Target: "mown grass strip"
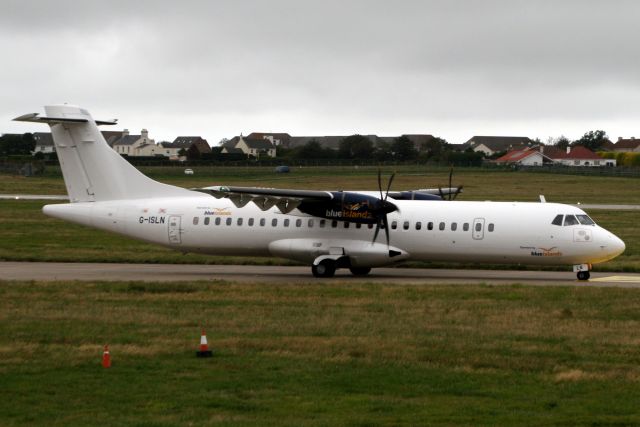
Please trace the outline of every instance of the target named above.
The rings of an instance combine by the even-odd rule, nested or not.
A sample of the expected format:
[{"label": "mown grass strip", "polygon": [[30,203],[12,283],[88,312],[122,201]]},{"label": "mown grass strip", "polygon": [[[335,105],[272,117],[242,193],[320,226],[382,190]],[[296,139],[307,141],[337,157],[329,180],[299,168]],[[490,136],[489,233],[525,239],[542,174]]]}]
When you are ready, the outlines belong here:
[{"label": "mown grass strip", "polygon": [[[640,424],[636,393],[640,380],[640,322],[638,290],[567,287],[411,286],[333,283],[298,285],[270,285],[217,282],[167,283],[76,283],[0,282],[0,425],[399,425],[549,425]],[[206,328],[215,356],[210,360],[195,359],[201,326]],[[106,371],[99,365],[103,343],[110,343],[113,367]]]}]

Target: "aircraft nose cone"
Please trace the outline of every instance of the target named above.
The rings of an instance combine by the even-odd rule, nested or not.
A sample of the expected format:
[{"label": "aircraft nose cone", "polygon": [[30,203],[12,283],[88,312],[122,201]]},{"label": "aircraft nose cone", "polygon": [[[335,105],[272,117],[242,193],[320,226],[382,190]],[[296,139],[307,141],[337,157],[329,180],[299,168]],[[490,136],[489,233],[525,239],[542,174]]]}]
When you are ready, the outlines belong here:
[{"label": "aircraft nose cone", "polygon": [[619,238],[613,234],[607,231],[607,235],[605,239],[603,249],[605,249],[606,253],[612,257],[612,258],[617,256],[624,252],[626,246],[624,242]]},{"label": "aircraft nose cone", "polygon": [[619,238],[617,236],[613,236],[614,244],[613,242],[612,246],[615,252],[615,255],[619,255],[625,251],[626,247],[625,243]]}]

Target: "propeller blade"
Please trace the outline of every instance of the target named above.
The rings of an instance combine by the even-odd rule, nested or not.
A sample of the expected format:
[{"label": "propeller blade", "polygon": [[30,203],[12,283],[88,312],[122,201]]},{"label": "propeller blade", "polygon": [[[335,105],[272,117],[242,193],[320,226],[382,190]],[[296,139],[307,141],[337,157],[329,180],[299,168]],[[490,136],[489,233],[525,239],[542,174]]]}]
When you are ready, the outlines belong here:
[{"label": "propeller blade", "polygon": [[[449,179],[449,189],[453,188],[452,187],[452,179],[453,171],[453,167],[451,164],[450,168]],[[450,191],[449,193],[449,201],[453,200],[452,199],[452,195]]]},{"label": "propeller blade", "polygon": [[393,173],[390,178],[388,183],[386,193],[384,197],[384,201],[386,202],[388,196],[393,180],[395,176],[395,173]]},{"label": "propeller blade", "polygon": [[463,186],[461,185],[459,186],[458,186],[454,195],[454,201],[457,197],[459,193],[460,194],[462,192]]},{"label": "propeller blade", "polygon": [[374,244],[376,240],[379,233],[380,225],[379,221],[376,225],[376,226],[373,239],[372,244]]},{"label": "propeller blade", "polygon": [[382,186],[381,177],[381,171],[382,170],[378,169],[378,184],[380,195],[380,200],[384,199],[383,198]]},{"label": "propeller blade", "polygon": [[438,187],[439,195],[442,200],[444,200],[444,194],[441,187]]},{"label": "propeller blade", "polygon": [[386,238],[388,248],[390,245],[390,239],[388,222],[386,212],[383,217],[382,216],[383,221]]}]

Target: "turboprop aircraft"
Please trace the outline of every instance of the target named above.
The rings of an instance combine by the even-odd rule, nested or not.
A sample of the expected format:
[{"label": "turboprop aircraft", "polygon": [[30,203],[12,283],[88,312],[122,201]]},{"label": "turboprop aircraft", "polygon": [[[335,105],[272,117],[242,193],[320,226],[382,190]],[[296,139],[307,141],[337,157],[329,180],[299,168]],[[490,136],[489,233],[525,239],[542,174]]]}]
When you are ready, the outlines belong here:
[{"label": "turboprop aircraft", "polygon": [[217,186],[190,190],[157,182],[145,176],[108,146],[97,126],[116,122],[94,120],[88,111],[79,107],[66,105],[45,106],[46,116],[27,114],[13,120],[43,123],[50,125],[70,203],[45,205],[42,210],[46,215],[121,234],[181,251],[223,255],[277,256],[309,263],[315,277],[332,277],[338,268],[348,268],[355,275],[366,275],[373,268],[410,260],[547,265],[571,265],[579,280],[588,280],[592,264],[607,261],[622,253],[626,247],[623,241],[597,224],[582,210],[570,205],[546,203],[448,201],[442,195],[459,193],[457,188],[404,191],[390,191],[392,176],[384,194],[379,174],[377,191],[323,191]]}]

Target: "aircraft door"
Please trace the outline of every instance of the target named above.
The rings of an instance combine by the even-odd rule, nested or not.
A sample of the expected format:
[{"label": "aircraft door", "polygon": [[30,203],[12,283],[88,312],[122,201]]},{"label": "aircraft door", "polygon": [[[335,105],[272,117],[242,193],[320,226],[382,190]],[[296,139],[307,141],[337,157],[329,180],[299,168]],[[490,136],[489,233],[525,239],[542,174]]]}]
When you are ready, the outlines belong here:
[{"label": "aircraft door", "polygon": [[474,240],[482,240],[484,236],[484,231],[485,219],[483,218],[475,218],[473,222],[472,235]]},{"label": "aircraft door", "polygon": [[168,223],[168,236],[170,244],[181,244],[181,216],[169,216]]}]

